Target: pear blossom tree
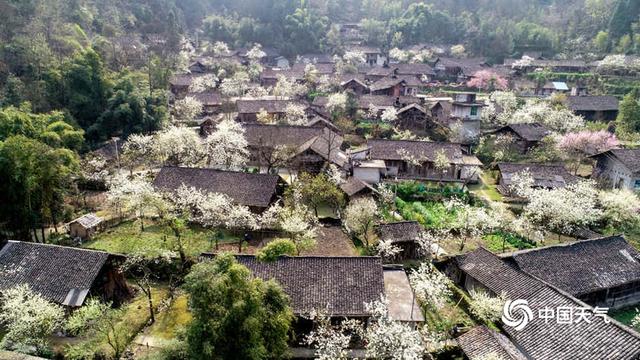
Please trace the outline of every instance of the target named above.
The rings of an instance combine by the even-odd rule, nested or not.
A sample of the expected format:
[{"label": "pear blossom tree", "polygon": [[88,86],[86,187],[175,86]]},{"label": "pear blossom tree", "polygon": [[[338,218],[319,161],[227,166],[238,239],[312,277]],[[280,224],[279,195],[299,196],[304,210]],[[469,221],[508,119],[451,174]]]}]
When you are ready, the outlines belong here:
[{"label": "pear blossom tree", "polygon": [[326,110],[330,113],[335,117],[338,116],[346,111],[347,104],[348,100],[347,94],[343,92],[334,93],[329,95],[325,106]]},{"label": "pear blossom tree", "polygon": [[533,58],[525,55],[521,59],[517,60],[512,64],[512,68],[515,69],[522,69],[531,66],[534,60]]},{"label": "pear blossom tree", "polygon": [[292,125],[304,125],[307,123],[307,119],[304,106],[300,104],[294,103],[289,103],[285,108],[285,120],[287,124]]},{"label": "pear blossom tree", "polygon": [[349,346],[354,336],[362,337],[364,334],[364,329],[363,325],[360,321],[353,319],[347,319],[337,324],[332,323],[331,318],[321,311],[314,311],[305,317],[314,322],[314,329],[304,337],[304,343],[312,347],[315,351],[315,358],[319,360],[345,360],[349,358]]},{"label": "pear blossom tree", "polygon": [[452,295],[450,288],[452,286],[451,281],[447,276],[440,272],[429,262],[423,262],[420,267],[409,274],[409,280],[418,300],[423,306],[435,309],[441,309]]},{"label": "pear blossom tree", "polygon": [[205,74],[201,76],[195,77],[189,87],[189,92],[195,93],[199,93],[211,90],[216,87],[219,80],[215,74]]},{"label": "pear blossom tree", "polygon": [[176,100],[174,106],[174,120],[181,122],[187,122],[192,121],[203,112],[203,105],[195,97],[188,96],[183,99]]},{"label": "pear blossom tree", "polygon": [[275,117],[270,114],[263,108],[261,108],[256,115],[256,119],[259,123],[264,124],[275,124]]},{"label": "pear blossom tree", "polygon": [[625,230],[634,228],[640,224],[640,199],[636,193],[627,189],[615,189],[613,190],[603,190],[599,192],[598,199],[600,206],[603,210],[603,218],[608,225],[616,229]]},{"label": "pear blossom tree", "polygon": [[249,97],[254,98],[262,98],[267,96],[270,94],[270,90],[265,88],[261,86],[254,86],[256,87],[252,87],[247,91],[246,95]]},{"label": "pear blossom tree", "polygon": [[107,192],[107,201],[113,206],[117,208],[119,212],[124,211],[133,213],[140,221],[141,227],[141,231],[144,231],[144,217],[146,213],[159,207],[164,206],[160,194],[156,193],[152,185],[142,177],[138,176],[131,178],[121,175],[113,179],[109,185],[109,189]]},{"label": "pear blossom tree", "polygon": [[312,213],[303,205],[298,202],[295,205],[282,208],[279,214],[280,217],[279,226],[282,231],[286,233],[288,238],[295,243],[297,255],[300,255],[302,252],[313,249],[316,245],[316,229],[315,222],[316,220]]},{"label": "pear blossom tree", "polygon": [[175,166],[193,166],[199,164],[203,159],[205,155],[205,149],[202,141],[197,133],[192,128],[172,126],[155,134],[153,145],[153,152],[161,164]]},{"label": "pear blossom tree", "polygon": [[386,260],[389,261],[402,252],[402,249],[394,244],[392,239],[380,239],[376,245],[376,251],[377,255]]},{"label": "pear blossom tree", "polygon": [[243,96],[247,90],[250,81],[250,77],[248,73],[244,71],[236,71],[233,75],[222,80],[219,88],[222,95],[229,97],[239,96]]},{"label": "pear blossom tree", "polygon": [[467,83],[468,87],[476,88],[480,90],[486,90],[490,91],[499,90],[506,90],[508,87],[508,81],[494,72],[490,70],[479,70],[473,74],[471,79]]},{"label": "pear blossom tree", "polygon": [[[500,125],[509,124],[512,120],[512,115],[518,108],[518,101],[515,93],[508,91],[495,91],[490,94],[487,104],[487,107],[482,110],[481,119],[483,122]],[[498,114],[498,108],[500,111]]]},{"label": "pear blossom tree", "polygon": [[340,74],[353,74],[357,73],[359,66],[366,63],[366,57],[363,51],[355,51],[346,51],[342,57],[335,56],[334,58],[336,65],[336,71]]},{"label": "pear blossom tree", "polygon": [[470,293],[471,297],[471,301],[469,305],[470,310],[474,317],[486,324],[497,322],[502,316],[504,306],[507,300],[506,293],[502,293],[498,296],[491,296],[485,291],[472,291]]},{"label": "pear blossom tree", "polygon": [[154,155],[154,138],[152,135],[136,134],[131,134],[127,139],[123,146],[122,156],[125,163],[129,165],[131,170],[137,165],[141,165],[146,168],[152,164]]},{"label": "pear blossom tree", "polygon": [[38,351],[46,349],[49,343],[49,337],[62,326],[65,313],[62,307],[47,300],[39,294],[34,292],[26,283],[15,287],[3,290],[0,294],[0,324],[6,332],[0,343],[0,348],[11,349],[28,349],[33,347]]},{"label": "pear blossom tree", "polygon": [[421,333],[417,330],[413,329],[410,325],[397,321],[391,319],[389,314],[387,301],[384,297],[379,300],[372,303],[366,303],[365,307],[372,315],[371,320],[366,329],[364,337],[366,341],[366,345],[367,355],[373,358],[380,359],[407,360],[419,360],[424,358],[425,352],[425,345]]},{"label": "pear blossom tree", "polygon": [[374,234],[374,227],[378,224],[379,212],[378,206],[372,198],[359,198],[352,201],[347,207],[344,212],[344,225],[348,231],[357,236],[361,240],[362,240],[367,249],[371,247]]},{"label": "pear blossom tree", "polygon": [[205,140],[205,144],[207,155],[207,163],[212,166],[216,167],[220,167],[227,170],[240,170],[248,161],[249,156],[248,143],[244,135],[245,131],[240,124],[233,120],[224,119],[218,124],[215,131],[210,134]]},{"label": "pear blossom tree", "polygon": [[550,129],[557,132],[562,133],[577,131],[584,127],[585,122],[582,117],[574,114],[569,110],[565,108],[554,108],[549,103],[540,101],[528,100],[525,105],[513,113],[511,117],[513,123],[538,123],[546,125]]},{"label": "pear blossom tree", "polygon": [[299,84],[293,79],[289,78],[281,74],[277,76],[277,82],[273,89],[273,95],[277,98],[283,99],[286,98],[295,98],[301,96],[306,93],[307,89],[305,85]]},{"label": "pear blossom tree", "polygon": [[446,153],[442,148],[441,150],[440,150],[436,152],[436,156],[434,160],[434,168],[439,174],[439,181],[441,182],[444,175],[451,167],[451,162]]},{"label": "pear blossom tree", "polygon": [[229,53],[230,50],[227,44],[223,42],[219,41],[217,41],[212,45],[211,50],[214,55],[214,56],[218,56],[223,55]]},{"label": "pear blossom tree", "polygon": [[304,72],[304,78],[306,83],[311,85],[316,84],[319,80],[319,76],[320,76],[317,68],[314,64],[310,63],[309,63],[305,65]]},{"label": "pear blossom tree", "polygon": [[461,58],[465,56],[466,54],[466,48],[461,44],[456,44],[458,45],[453,45],[450,49],[450,53],[455,57]]},{"label": "pear blossom tree", "polygon": [[528,202],[524,209],[523,215],[534,223],[544,227],[548,230],[568,234],[580,226],[587,226],[594,223],[600,219],[603,215],[602,211],[598,206],[598,193],[594,185],[593,181],[580,181],[562,188],[550,189],[530,189],[526,195]]}]

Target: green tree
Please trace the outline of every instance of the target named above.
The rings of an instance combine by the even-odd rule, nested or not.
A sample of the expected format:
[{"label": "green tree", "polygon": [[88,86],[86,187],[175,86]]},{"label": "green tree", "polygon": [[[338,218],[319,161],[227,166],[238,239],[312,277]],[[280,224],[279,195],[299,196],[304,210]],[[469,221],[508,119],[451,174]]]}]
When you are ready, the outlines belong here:
[{"label": "green tree", "polygon": [[189,301],[193,319],[187,330],[190,359],[275,359],[284,357],[288,348],[287,343],[290,327],[293,317],[288,298],[278,284],[273,281],[266,281],[253,277],[248,269],[237,262],[231,254],[221,254],[213,260],[195,265],[185,279],[185,287],[190,297]]},{"label": "green tree", "polygon": [[640,132],[640,106],[637,95],[633,92],[626,95],[620,103],[618,116],[616,120],[618,126],[621,130],[629,132]]},{"label": "green tree", "polygon": [[338,210],[346,204],[345,196],[341,189],[334,183],[330,180],[326,174],[322,173],[314,176],[308,173],[302,173],[294,186],[299,191],[302,196],[302,202],[304,203],[314,210],[315,216],[318,217],[318,209],[323,205],[330,205],[333,209]]},{"label": "green tree", "polygon": [[16,239],[29,240],[33,231],[34,238],[38,239],[36,229],[41,227],[42,233],[41,239],[44,240],[44,229],[47,224],[57,225],[64,215],[64,197],[70,191],[72,176],[78,171],[78,159],[75,153],[67,149],[55,149],[37,140],[28,138],[22,135],[8,137],[4,142],[0,142],[0,201],[3,205],[0,209],[0,222],[4,223],[7,230],[12,231]]},{"label": "green tree", "polygon": [[289,239],[275,239],[266,245],[258,251],[256,255],[259,260],[265,262],[271,262],[277,260],[281,256],[288,255],[293,256],[297,254],[297,248],[295,243]]}]

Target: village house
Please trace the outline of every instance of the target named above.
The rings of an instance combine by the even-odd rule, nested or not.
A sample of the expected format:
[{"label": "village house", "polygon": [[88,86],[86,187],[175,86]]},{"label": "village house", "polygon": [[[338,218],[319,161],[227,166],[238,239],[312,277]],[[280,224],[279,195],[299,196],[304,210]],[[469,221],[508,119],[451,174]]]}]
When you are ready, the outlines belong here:
[{"label": "village house", "polygon": [[534,148],[538,146],[543,139],[551,133],[544,125],[537,123],[522,123],[518,124],[512,124],[506,125],[490,133],[498,137],[506,137],[511,140],[510,149],[521,154],[525,154]]},{"label": "village house", "polygon": [[401,221],[399,222],[387,223],[379,225],[377,230],[379,239],[383,241],[389,241],[394,245],[401,249],[401,252],[393,258],[393,261],[412,260],[423,258],[426,255],[420,247],[420,237],[422,236],[423,230],[422,226],[416,221]]},{"label": "village house", "polygon": [[349,91],[358,96],[364,95],[370,92],[369,86],[364,78],[363,74],[347,74],[340,76],[339,81],[340,86],[343,91]]},{"label": "village house", "polygon": [[511,163],[500,163],[497,165],[498,171],[498,191],[507,196],[512,194],[512,187],[514,175],[526,172],[533,178],[533,183],[532,187],[537,188],[552,189],[561,188],[573,183],[577,182],[580,178],[568,172],[563,164]]},{"label": "village house", "polygon": [[277,83],[279,78],[282,77],[294,82],[301,83],[304,81],[304,68],[300,69],[291,69],[269,68],[264,68],[260,74],[260,85],[265,88],[270,87],[274,87]]},{"label": "village house", "polygon": [[253,211],[259,213],[269,207],[282,193],[283,186],[277,175],[217,170],[208,168],[194,168],[165,166],[159,172],[153,182],[154,187],[161,191],[172,193],[176,191],[182,186],[192,187],[206,193],[218,193],[226,195],[236,204],[247,206]]},{"label": "village house", "polygon": [[477,101],[476,93],[466,92],[455,94],[454,100],[452,103],[451,113],[451,117],[462,120],[479,120],[481,117],[481,112],[483,107],[486,106],[483,102]]},{"label": "village house", "polygon": [[486,106],[483,102],[477,101],[476,94],[474,93],[456,93],[451,106],[451,110],[449,122],[450,129],[454,130],[453,125],[460,126],[458,135],[464,143],[472,143],[476,141],[480,135],[480,123],[482,108]]},{"label": "village house", "polygon": [[350,200],[362,197],[367,197],[377,193],[377,190],[367,183],[354,176],[349,177],[339,185],[340,189],[345,193]]},{"label": "village house", "polygon": [[192,97],[202,104],[203,108],[203,115],[213,115],[219,113],[222,105],[222,99],[220,94],[212,90],[196,93],[190,93],[186,96]]},{"label": "village house", "polygon": [[383,66],[387,60],[380,48],[376,47],[368,46],[363,46],[359,45],[357,46],[352,46],[347,50],[353,51],[360,52],[364,53],[365,57],[365,62],[370,66]]},{"label": "village house", "polygon": [[395,126],[402,130],[408,130],[419,136],[427,137],[435,141],[445,141],[449,132],[446,126],[441,123],[438,118],[433,116],[424,106],[416,103],[412,103],[397,109],[397,119],[395,122]]},{"label": "village house", "polygon": [[[392,319],[414,324],[425,320],[418,306],[404,270],[393,269],[385,270],[380,257],[337,257],[299,256],[295,257],[283,256],[272,262],[263,262],[250,255],[235,255],[238,262],[248,268],[253,275],[264,280],[275,280],[289,297],[293,312],[296,317],[296,334],[304,334],[312,329],[312,321],[308,319],[310,314],[321,311],[327,316],[337,320],[343,318],[367,320],[372,314],[366,309],[366,304],[379,301],[381,297],[387,295],[389,314]],[[215,254],[202,254],[203,258],[213,258]]]},{"label": "village house", "polygon": [[96,233],[102,230],[103,224],[103,219],[95,214],[86,214],[68,223],[67,226],[69,230],[69,235],[73,238],[79,238],[83,241],[91,239]]},{"label": "village house", "polygon": [[570,92],[570,90],[568,86],[565,82],[561,81],[550,81],[545,83],[540,87],[536,88],[535,95],[546,97],[556,94],[566,94]]},{"label": "village house", "polygon": [[54,245],[14,241],[8,241],[0,245],[0,292],[21,285],[26,284],[36,293],[48,300],[70,308],[76,308],[82,306],[87,298],[96,297],[106,302],[112,302],[117,305],[129,298],[132,294],[120,269],[120,265],[125,260],[124,256],[98,251]]},{"label": "village house", "polygon": [[500,359],[509,360],[529,360],[529,358],[522,353],[505,335],[498,332],[483,325],[479,325],[471,329],[457,338],[456,341],[466,356],[470,360],[481,360],[486,359],[491,356],[496,356]]},{"label": "village house", "polygon": [[613,149],[590,157],[596,161],[593,173],[593,177],[597,179],[604,180],[609,187],[619,189],[640,190],[640,149]]},{"label": "village house", "polygon": [[450,80],[460,82],[465,82],[471,78],[476,72],[485,69],[489,67],[485,58],[468,58],[464,59],[440,57],[434,63],[433,68],[438,79]]},{"label": "village house", "polygon": [[[603,359],[607,358],[626,359],[634,359],[640,357],[640,337],[636,332],[604,315],[596,316],[592,308],[561,289],[530,275],[512,266],[507,261],[482,248],[457,256],[446,264],[446,271],[453,281],[468,291],[484,292],[492,296],[503,294],[509,299],[514,300],[522,299],[527,301],[527,306],[534,315],[522,329],[503,325],[504,333],[528,359]],[[574,308],[574,321],[576,309],[584,309],[590,321],[573,322],[569,324],[558,322],[557,318],[545,319],[539,316],[544,309],[556,309],[559,307]],[[565,272],[583,260],[571,262],[557,262],[556,267],[561,266],[560,272]]]},{"label": "village house", "polygon": [[376,81],[369,86],[370,91],[372,95],[383,95],[396,97],[403,96],[413,96],[417,95],[423,85],[423,84],[417,77],[409,75],[407,76],[403,76],[391,75],[393,76],[386,77]]},{"label": "village house", "polygon": [[[394,178],[455,182],[477,182],[479,177],[481,163],[476,157],[465,152],[462,145],[453,143],[434,142],[403,140],[392,140],[372,139],[367,142],[368,150],[368,160],[384,161],[385,168],[381,175]],[[436,169],[434,163],[438,154],[442,154],[446,157],[450,164],[448,169]],[[358,165],[354,164],[354,175],[356,174],[355,169]]]},{"label": "village house", "polygon": [[587,120],[596,121],[613,121],[617,119],[619,105],[618,100],[615,96],[567,96],[567,107],[576,114],[581,116]]},{"label": "village house", "polygon": [[604,307],[614,309],[630,306],[640,303],[640,253],[621,236],[605,237],[518,251],[503,256],[504,259],[521,271],[546,282],[566,292],[592,306]]},{"label": "village house", "polygon": [[296,102],[289,100],[237,100],[236,105],[238,116],[238,120],[243,123],[253,123],[257,122],[257,115],[262,111],[264,111],[275,120],[278,120],[284,117],[286,113],[287,107],[293,104],[297,104]]},{"label": "village house", "polygon": [[594,66],[582,60],[558,60],[536,59],[531,59],[524,61],[521,59],[512,59],[504,59],[504,65],[513,69],[519,74],[526,74],[534,71],[537,69],[548,69],[554,72],[563,73],[576,73],[587,72],[593,69]]},{"label": "village house", "polygon": [[333,164],[345,170],[349,164],[348,157],[341,149],[343,139],[341,135],[326,127],[315,127],[284,125],[244,124],[245,136],[247,140],[250,153],[249,166],[257,168],[264,173],[272,173],[276,172],[288,176],[296,175],[298,171],[317,173],[328,164]]},{"label": "village house", "polygon": [[322,64],[335,64],[334,58],[330,54],[316,53],[308,53],[306,54],[301,54],[296,57],[296,64],[315,64],[313,65]]},{"label": "village house", "polygon": [[179,74],[172,77],[169,82],[170,86],[170,90],[176,99],[180,99],[184,98],[189,91],[189,88],[193,82],[193,79],[197,76],[193,74]]}]

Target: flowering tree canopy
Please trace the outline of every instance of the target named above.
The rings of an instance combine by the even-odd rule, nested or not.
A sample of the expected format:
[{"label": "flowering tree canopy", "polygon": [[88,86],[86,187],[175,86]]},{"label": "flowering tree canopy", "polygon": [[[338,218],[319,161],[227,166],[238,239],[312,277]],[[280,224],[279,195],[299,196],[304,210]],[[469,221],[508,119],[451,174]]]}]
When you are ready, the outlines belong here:
[{"label": "flowering tree canopy", "polygon": [[7,348],[23,348],[34,347],[38,350],[42,350],[47,345],[48,339],[62,324],[64,313],[63,308],[46,300],[40,295],[33,292],[26,284],[2,291],[0,295],[0,323],[4,329],[8,331],[3,337],[0,347]]},{"label": "flowering tree canopy", "polygon": [[208,163],[229,170],[238,170],[247,163],[249,156],[248,144],[244,134],[245,130],[241,125],[233,120],[225,119],[218,124],[215,131],[208,136],[205,141],[207,152]]},{"label": "flowering tree canopy", "polygon": [[578,154],[581,156],[586,156],[593,155],[612,149],[617,148],[620,144],[618,140],[614,134],[603,130],[595,131],[584,130],[584,131],[568,133],[564,134],[559,140],[557,145],[560,150]]},{"label": "flowering tree canopy", "polygon": [[176,100],[174,106],[174,112],[176,120],[185,122],[194,120],[197,116],[201,114],[203,110],[203,105],[198,100],[190,96],[188,96],[183,99]]},{"label": "flowering tree canopy", "polygon": [[451,282],[448,277],[440,272],[429,262],[423,262],[418,269],[410,273],[409,276],[410,283],[416,294],[417,299],[424,305],[433,307],[436,308],[442,308],[452,294],[450,288]]},{"label": "flowering tree canopy", "polygon": [[494,72],[490,70],[479,70],[473,74],[471,80],[467,81],[467,86],[484,90],[506,90],[508,87],[508,81]]},{"label": "flowering tree canopy", "polygon": [[352,201],[345,210],[344,215],[344,224],[347,229],[363,240],[366,246],[369,247],[373,230],[378,221],[378,207],[374,200],[370,198],[359,198]]}]

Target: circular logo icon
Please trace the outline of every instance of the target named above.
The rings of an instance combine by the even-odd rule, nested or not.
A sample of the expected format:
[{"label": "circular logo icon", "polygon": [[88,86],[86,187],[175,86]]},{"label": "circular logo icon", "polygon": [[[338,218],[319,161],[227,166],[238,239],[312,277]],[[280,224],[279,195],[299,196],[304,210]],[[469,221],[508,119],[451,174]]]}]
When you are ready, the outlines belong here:
[{"label": "circular logo icon", "polygon": [[505,303],[503,310],[502,320],[505,325],[512,327],[517,331],[523,330],[526,326],[533,318],[533,313],[531,309],[528,304],[528,300],[519,299],[512,301],[510,300]]}]

